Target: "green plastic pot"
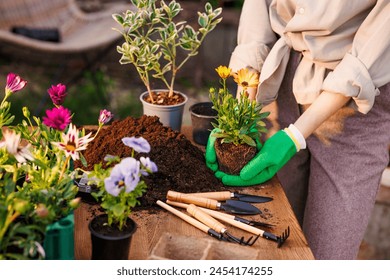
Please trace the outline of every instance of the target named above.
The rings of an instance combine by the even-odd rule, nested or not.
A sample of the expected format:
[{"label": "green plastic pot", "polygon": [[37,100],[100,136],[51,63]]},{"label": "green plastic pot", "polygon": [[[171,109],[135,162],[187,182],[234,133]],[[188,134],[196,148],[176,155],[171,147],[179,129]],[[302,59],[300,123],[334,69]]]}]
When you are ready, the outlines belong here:
[{"label": "green plastic pot", "polygon": [[44,240],[44,246],[46,258],[48,260],[74,260],[74,214],[72,213],[67,216],[48,226],[47,227]]}]

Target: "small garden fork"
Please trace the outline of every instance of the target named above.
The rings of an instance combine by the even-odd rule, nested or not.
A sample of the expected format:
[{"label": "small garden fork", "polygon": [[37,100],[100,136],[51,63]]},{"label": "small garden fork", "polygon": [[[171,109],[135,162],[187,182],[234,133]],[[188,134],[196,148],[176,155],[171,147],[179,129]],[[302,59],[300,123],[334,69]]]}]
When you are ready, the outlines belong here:
[{"label": "small garden fork", "polygon": [[239,238],[235,236],[228,232],[228,229],[221,223],[215,219],[210,215],[193,204],[189,204],[186,209],[188,213],[204,224],[211,228],[215,231],[222,234],[222,236],[225,236],[226,240],[232,242],[239,243],[237,244],[251,246],[256,242],[260,235],[256,235],[256,237],[251,236],[248,240],[245,240],[244,237]]}]

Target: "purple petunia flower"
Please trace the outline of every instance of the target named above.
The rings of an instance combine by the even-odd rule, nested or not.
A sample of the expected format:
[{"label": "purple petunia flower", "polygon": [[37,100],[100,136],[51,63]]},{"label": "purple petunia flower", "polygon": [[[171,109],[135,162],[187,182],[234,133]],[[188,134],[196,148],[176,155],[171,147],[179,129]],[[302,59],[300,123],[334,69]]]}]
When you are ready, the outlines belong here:
[{"label": "purple petunia flower", "polygon": [[98,120],[99,124],[106,124],[113,118],[113,114],[109,111],[105,109],[104,110],[100,110],[99,118]]},{"label": "purple petunia flower", "polygon": [[19,91],[25,87],[27,83],[27,81],[22,79],[19,75],[13,73],[9,73],[7,76],[7,81],[6,86],[5,88],[6,92],[11,93]]},{"label": "purple petunia flower", "polygon": [[60,131],[63,131],[68,125],[71,121],[71,113],[68,109],[61,106],[57,108],[56,107],[51,110],[46,110],[46,117],[43,117],[43,122],[46,126],[51,127]]},{"label": "purple petunia flower", "polygon": [[54,105],[62,105],[67,95],[66,88],[66,86],[60,83],[56,85],[52,85],[47,91]]},{"label": "purple petunia flower", "polygon": [[133,158],[129,157],[123,159],[119,164],[115,165],[111,172],[109,177],[105,178],[104,182],[105,184],[106,191],[110,194],[114,196],[118,196],[123,189],[126,193],[128,193],[134,190],[137,186],[140,180],[140,162]]},{"label": "purple petunia flower", "polygon": [[147,140],[142,137],[124,137],[123,139],[122,137],[122,142],[127,146],[135,150],[136,152],[141,153],[146,153],[150,152],[150,145]]}]

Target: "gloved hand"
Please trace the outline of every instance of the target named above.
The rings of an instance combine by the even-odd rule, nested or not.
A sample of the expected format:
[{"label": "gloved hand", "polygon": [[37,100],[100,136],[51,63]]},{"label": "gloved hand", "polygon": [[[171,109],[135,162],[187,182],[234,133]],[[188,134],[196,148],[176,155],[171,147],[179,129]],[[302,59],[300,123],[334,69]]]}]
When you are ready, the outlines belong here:
[{"label": "gloved hand", "polygon": [[213,136],[212,137],[213,133],[215,133],[219,132],[219,130],[215,128],[211,131],[208,140],[206,147],[205,156],[206,162],[206,166],[210,169],[215,172],[218,170],[218,166],[216,154],[215,149],[215,142],[217,138]]},{"label": "gloved hand", "polygon": [[[205,156],[206,162],[206,166],[210,168],[214,172],[218,171],[218,166],[216,153],[215,148],[215,142],[217,138],[213,136],[212,135],[219,132],[219,129],[215,128],[211,131],[206,147]],[[256,139],[256,146],[258,151],[261,149],[262,145],[260,141]]]},{"label": "gloved hand", "polygon": [[215,151],[214,144],[216,139],[210,135],[208,143],[206,147],[206,165],[212,170],[216,172],[215,176],[220,179],[225,185],[234,186],[247,186],[259,184],[271,179],[282,166],[286,164],[297,151],[294,141],[283,131],[279,131],[268,139],[257,155],[241,170],[240,175],[230,175],[218,170],[218,166]]},{"label": "gloved hand", "polygon": [[264,144],[264,146],[256,156],[241,170],[240,174],[240,178],[246,181],[255,179],[259,183],[265,182],[273,177],[297,152],[297,148],[295,143],[285,131],[280,130],[268,139]]},{"label": "gloved hand", "polygon": [[[206,148],[205,156],[206,160],[206,164],[211,170],[215,172],[215,176],[221,180],[225,185],[236,186],[248,186],[258,184],[256,178],[253,180],[247,180],[245,181],[240,178],[240,176],[227,174],[219,170],[218,169],[218,164],[215,149],[215,142],[217,138],[212,136],[214,133],[218,133],[219,129],[214,129],[210,134]],[[260,141],[256,139],[257,150],[259,151],[261,149],[262,145]]]}]

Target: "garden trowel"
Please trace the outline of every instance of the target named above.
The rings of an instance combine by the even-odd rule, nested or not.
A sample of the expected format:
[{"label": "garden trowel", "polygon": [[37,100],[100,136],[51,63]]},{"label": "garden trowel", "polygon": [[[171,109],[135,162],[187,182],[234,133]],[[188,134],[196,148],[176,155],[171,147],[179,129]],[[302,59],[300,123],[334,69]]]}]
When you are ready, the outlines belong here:
[{"label": "garden trowel", "polygon": [[223,210],[229,213],[245,215],[254,215],[262,213],[258,208],[246,202],[234,200],[226,200],[225,203],[222,203],[217,200],[198,196],[190,195],[173,191],[168,191],[166,197],[168,200],[185,203],[192,204],[206,208],[217,210]]}]

